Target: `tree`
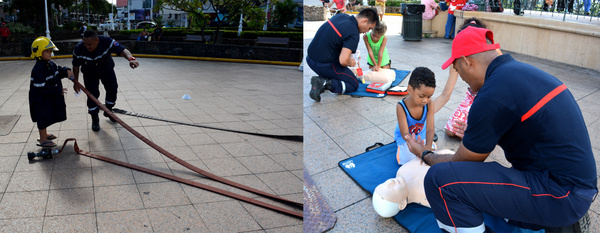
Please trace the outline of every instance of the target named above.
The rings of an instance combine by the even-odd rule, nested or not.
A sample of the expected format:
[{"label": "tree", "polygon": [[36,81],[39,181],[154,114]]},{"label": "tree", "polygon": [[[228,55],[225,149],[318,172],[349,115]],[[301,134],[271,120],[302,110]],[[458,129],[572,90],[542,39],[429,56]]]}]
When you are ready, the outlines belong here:
[{"label": "tree", "polygon": [[[187,12],[192,22],[192,26],[199,27],[201,28],[201,32],[204,36],[204,29],[210,23],[209,16],[203,12],[211,10],[218,14],[227,14],[227,18],[230,20],[234,20],[239,19],[240,15],[244,12],[246,21],[253,20],[264,22],[264,12],[255,9],[258,7],[266,3],[268,0],[163,0],[156,3],[161,2],[162,7]],[[218,37],[222,18],[216,17],[217,24],[216,33],[216,37]]]},{"label": "tree", "polygon": [[274,20],[276,25],[283,26],[285,26],[293,22],[297,17],[297,8],[298,6],[292,1],[294,0],[280,0],[276,2],[275,3]]}]

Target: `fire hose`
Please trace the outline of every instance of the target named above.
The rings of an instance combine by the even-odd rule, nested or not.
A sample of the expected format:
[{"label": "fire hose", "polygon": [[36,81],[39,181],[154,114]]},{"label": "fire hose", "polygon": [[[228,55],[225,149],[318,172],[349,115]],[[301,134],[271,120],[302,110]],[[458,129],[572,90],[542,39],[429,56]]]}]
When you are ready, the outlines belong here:
[{"label": "fire hose", "polygon": [[132,116],[165,122],[172,123],[202,128],[225,131],[229,132],[245,134],[256,136],[259,136],[284,140],[299,142],[303,142],[303,136],[297,135],[278,135],[266,134],[250,132],[235,130],[203,125],[189,123],[161,118],[153,116],[137,113],[132,112],[116,108],[111,109],[113,112]]},{"label": "fire hose", "polygon": [[[73,80],[75,87],[79,88],[104,111],[118,123],[145,143],[167,157],[181,165],[209,179],[251,192],[294,207],[302,208],[303,204],[296,202],[246,186],[210,173],[195,166],[181,159],[162,148],[129,126],[108,109],[101,103],[82,85],[77,80]],[[284,208],[260,201],[228,191],[203,184],[172,175],[120,161],[102,156],[83,151],[78,146],[75,138],[68,138],[64,143],[59,153],[63,150],[69,141],[74,141],[74,151],[78,154],[97,159],[139,171],[158,176],[171,180],[220,194],[272,210],[278,212],[302,219],[304,214],[290,210]]]}]

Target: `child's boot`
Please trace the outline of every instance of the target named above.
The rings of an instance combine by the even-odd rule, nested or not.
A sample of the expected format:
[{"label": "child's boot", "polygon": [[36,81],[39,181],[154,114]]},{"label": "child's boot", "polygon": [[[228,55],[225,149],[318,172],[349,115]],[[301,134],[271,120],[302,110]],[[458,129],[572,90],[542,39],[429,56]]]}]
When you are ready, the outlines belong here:
[{"label": "child's boot", "polygon": [[99,118],[98,113],[91,113],[90,116],[91,114],[92,122],[92,127],[91,125],[92,130],[96,132],[100,130],[99,122]]},{"label": "child's boot", "polygon": [[318,102],[321,100],[320,95],[321,94],[326,90],[330,89],[331,87],[331,80],[318,76],[313,76],[311,79],[311,89],[309,95],[312,99]]}]

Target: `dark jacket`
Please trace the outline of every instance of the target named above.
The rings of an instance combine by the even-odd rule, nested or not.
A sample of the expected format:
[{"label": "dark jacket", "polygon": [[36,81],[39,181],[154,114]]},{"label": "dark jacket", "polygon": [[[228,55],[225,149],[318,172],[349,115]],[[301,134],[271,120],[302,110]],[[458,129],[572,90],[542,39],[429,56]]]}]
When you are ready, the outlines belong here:
[{"label": "dark jacket", "polygon": [[35,65],[31,73],[31,78],[29,96],[30,115],[33,122],[37,122],[38,129],[44,129],[53,124],[66,120],[66,107],[61,79],[67,77],[67,71],[71,68],[58,66],[53,61],[44,61],[38,60]]}]

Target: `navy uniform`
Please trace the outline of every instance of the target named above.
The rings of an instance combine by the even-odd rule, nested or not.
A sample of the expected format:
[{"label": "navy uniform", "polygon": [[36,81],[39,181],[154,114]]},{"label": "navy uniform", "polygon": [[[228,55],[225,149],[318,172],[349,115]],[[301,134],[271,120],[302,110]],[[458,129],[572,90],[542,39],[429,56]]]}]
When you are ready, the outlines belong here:
[{"label": "navy uniform", "polygon": [[440,228],[450,232],[481,232],[485,229],[482,212],[504,218],[510,223],[518,226],[537,230],[543,227],[561,227],[577,222],[588,210],[597,192],[597,180],[596,165],[588,132],[580,109],[572,94],[561,81],[549,74],[530,65],[516,61],[508,53],[494,59],[488,67],[484,83],[474,100],[468,116],[468,125],[462,143],[467,149],[476,153],[489,153],[498,145],[503,149],[506,160],[512,164],[511,168],[505,167],[495,162],[446,162],[433,165],[425,178],[425,191]]},{"label": "navy uniform", "polygon": [[359,81],[353,72],[347,67],[342,66],[339,61],[339,57],[343,48],[348,48],[354,53],[356,52],[360,38],[357,18],[344,14],[338,14],[330,19],[320,27],[308,48],[306,60],[310,68],[320,76],[331,81],[328,89],[336,93],[342,94],[356,91],[359,85]]},{"label": "navy uniform", "polygon": [[[117,90],[118,86],[115,72],[113,68],[115,64],[111,56],[111,52],[120,55],[126,48],[118,42],[109,37],[99,35],[98,37],[99,41],[97,47],[94,51],[90,52],[85,48],[83,41],[80,41],[75,47],[73,54],[73,59],[72,63],[75,68],[81,66],[81,71],[84,76],[84,84],[86,88],[94,97],[98,98],[100,94],[99,89],[99,82],[101,81],[106,91],[105,103],[107,108],[110,109],[114,106],[117,98]],[[87,103],[89,113],[93,116],[98,114],[99,108],[92,100],[88,98]]]},{"label": "navy uniform", "polygon": [[38,60],[32,70],[29,95],[29,99],[30,113],[32,121],[37,123],[38,130],[44,129],[53,124],[67,120],[66,111],[66,107],[61,79],[67,77],[67,72],[71,68],[58,66],[53,61],[48,61]]}]

